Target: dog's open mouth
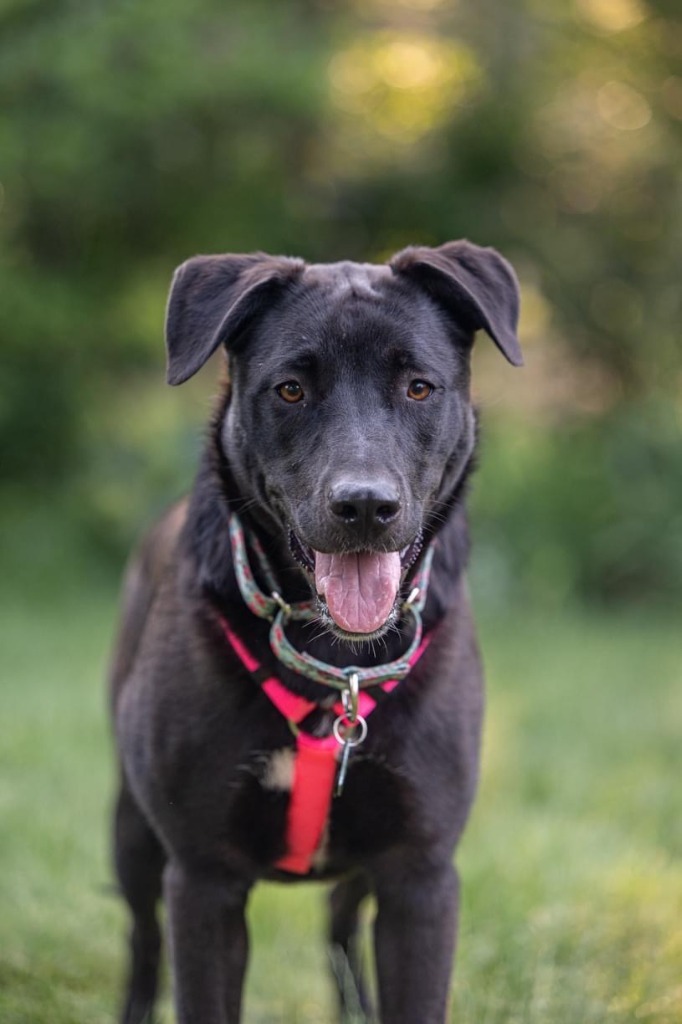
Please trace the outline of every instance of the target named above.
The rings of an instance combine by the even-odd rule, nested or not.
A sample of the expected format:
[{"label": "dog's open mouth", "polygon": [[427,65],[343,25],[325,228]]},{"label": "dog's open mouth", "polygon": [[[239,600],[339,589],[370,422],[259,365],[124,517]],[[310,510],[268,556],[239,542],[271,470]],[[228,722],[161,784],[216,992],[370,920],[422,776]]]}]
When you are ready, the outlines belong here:
[{"label": "dog's open mouth", "polygon": [[338,629],[344,633],[368,638],[381,632],[393,618],[403,577],[418,555],[422,545],[421,535],[402,550],[387,552],[365,551],[346,553],[321,553],[306,545],[292,532],[290,536],[290,546],[295,558],[314,578],[316,592],[321,603]]}]

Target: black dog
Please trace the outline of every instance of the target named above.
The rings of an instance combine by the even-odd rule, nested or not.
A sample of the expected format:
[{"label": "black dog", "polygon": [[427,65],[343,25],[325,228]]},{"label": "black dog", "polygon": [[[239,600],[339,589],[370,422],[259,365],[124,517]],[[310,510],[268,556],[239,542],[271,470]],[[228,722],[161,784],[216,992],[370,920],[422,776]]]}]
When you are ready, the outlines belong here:
[{"label": "black dog", "polygon": [[468,547],[464,494],[477,434],[469,394],[469,359],[475,330],[484,329],[512,364],[522,363],[517,337],[518,291],[512,268],[494,251],[458,241],[438,248],[408,248],[382,266],[348,263],[317,265],[264,255],[197,257],[180,266],[173,281],[167,315],[168,381],[178,385],[195,373],[220,344],[227,349],[229,373],[192,495],[156,525],[128,570],[121,630],[112,673],[115,728],[121,757],[121,788],[116,815],[115,857],[120,884],[133,913],[131,970],[123,1022],[135,1024],[152,1019],[161,938],[155,913],[162,892],[167,905],[177,1018],[180,1024],[238,1024],[247,954],[245,907],[250,887],[259,879],[332,878],[330,937],[343,1017],[352,995],[370,1013],[354,950],[359,905],[368,892],[376,896],[375,951],[382,1024],[444,1024],[455,942],[458,883],[451,861],[475,792],[482,704],[481,672],[464,575]]}]

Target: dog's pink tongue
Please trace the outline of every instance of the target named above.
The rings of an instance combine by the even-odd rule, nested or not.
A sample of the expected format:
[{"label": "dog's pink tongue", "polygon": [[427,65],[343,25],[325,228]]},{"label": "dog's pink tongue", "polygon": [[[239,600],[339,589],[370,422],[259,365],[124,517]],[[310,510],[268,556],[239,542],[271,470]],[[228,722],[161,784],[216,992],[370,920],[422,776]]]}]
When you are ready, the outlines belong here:
[{"label": "dog's pink tongue", "polygon": [[318,593],[325,597],[329,611],[335,622],[344,630],[354,633],[372,633],[386,622],[393,608],[400,583],[401,568],[399,552],[383,553],[327,554],[315,552],[315,578]]}]

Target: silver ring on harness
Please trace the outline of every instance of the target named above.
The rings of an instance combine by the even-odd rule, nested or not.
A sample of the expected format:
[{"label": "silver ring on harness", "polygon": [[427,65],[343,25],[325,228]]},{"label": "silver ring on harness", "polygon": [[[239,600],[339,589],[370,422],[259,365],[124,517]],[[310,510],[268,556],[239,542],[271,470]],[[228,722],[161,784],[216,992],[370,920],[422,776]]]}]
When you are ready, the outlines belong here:
[{"label": "silver ring on harness", "polygon": [[[367,723],[364,717],[358,715],[354,721],[352,721],[344,715],[340,715],[334,722],[332,727],[333,735],[339,745],[344,746],[354,747],[364,742],[366,738],[368,730]],[[360,736],[354,735],[356,729],[360,730]],[[342,728],[348,730],[344,736],[341,732]]]}]

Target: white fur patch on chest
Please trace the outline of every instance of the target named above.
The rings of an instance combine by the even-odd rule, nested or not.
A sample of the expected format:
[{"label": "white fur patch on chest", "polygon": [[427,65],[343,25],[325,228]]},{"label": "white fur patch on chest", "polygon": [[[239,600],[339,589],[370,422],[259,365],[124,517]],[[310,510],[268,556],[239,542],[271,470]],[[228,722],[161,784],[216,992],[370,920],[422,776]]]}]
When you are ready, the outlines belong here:
[{"label": "white fur patch on chest", "polygon": [[283,748],[272,753],[265,764],[260,779],[261,785],[266,789],[278,791],[288,791],[292,789],[294,777],[295,751],[290,748]]}]

